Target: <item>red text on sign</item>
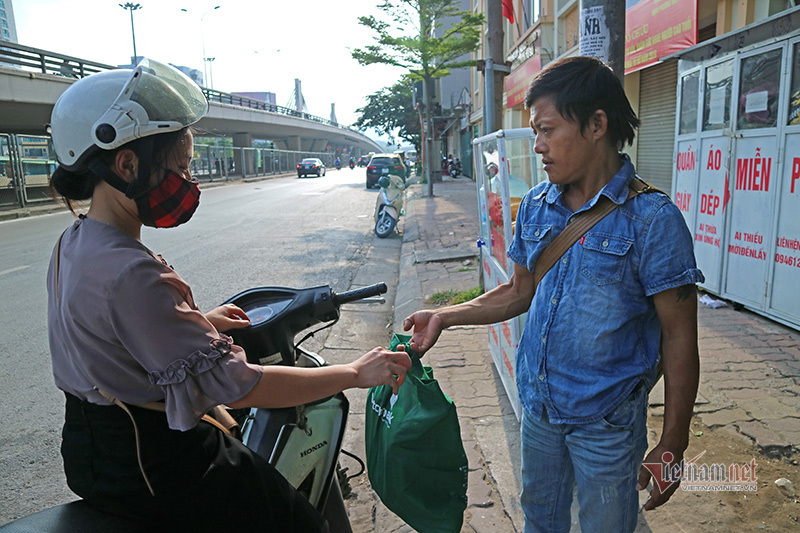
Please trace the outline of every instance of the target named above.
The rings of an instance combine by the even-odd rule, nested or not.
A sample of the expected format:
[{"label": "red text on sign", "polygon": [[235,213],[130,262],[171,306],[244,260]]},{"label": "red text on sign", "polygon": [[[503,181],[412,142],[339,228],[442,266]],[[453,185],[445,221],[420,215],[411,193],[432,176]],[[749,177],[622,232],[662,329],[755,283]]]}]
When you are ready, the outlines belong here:
[{"label": "red text on sign", "polygon": [[707,194],[701,194],[701,202],[700,209],[702,213],[714,216],[716,211],[720,204],[720,197],[713,194],[713,189]]},{"label": "red text on sign", "polygon": [[756,157],[752,158],[737,159],[737,172],[735,189],[739,190],[762,191],[769,191],[769,185],[771,166],[771,158],[762,158],[760,154],[760,148],[756,148]]},{"label": "red text on sign", "polygon": [[721,167],[721,150],[713,150],[713,149],[709,151],[707,166],[707,170],[719,170]]}]

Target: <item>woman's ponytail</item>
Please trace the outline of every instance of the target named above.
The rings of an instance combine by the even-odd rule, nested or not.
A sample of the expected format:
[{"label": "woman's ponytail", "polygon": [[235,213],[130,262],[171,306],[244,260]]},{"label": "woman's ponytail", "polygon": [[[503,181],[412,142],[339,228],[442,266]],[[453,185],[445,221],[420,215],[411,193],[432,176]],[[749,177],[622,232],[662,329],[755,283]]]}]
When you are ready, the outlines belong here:
[{"label": "woman's ponytail", "polygon": [[50,184],[51,194],[55,197],[60,196],[62,200],[74,215],[75,213],[73,201],[78,201],[87,200],[91,198],[99,178],[90,172],[75,173],[58,166],[52,174],[50,180]]}]

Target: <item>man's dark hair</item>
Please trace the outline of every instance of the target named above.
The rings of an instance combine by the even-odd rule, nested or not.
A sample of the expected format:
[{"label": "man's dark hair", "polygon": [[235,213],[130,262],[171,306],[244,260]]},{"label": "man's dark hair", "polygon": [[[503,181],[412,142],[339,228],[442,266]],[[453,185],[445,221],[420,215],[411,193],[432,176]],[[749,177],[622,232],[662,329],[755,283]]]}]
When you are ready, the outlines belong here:
[{"label": "man's dark hair", "polygon": [[530,109],[536,100],[543,97],[552,97],[556,108],[563,117],[578,123],[582,131],[589,125],[589,121],[596,110],[603,110],[608,118],[608,130],[609,140],[614,147],[621,149],[626,143],[631,145],[640,122],[630,105],[621,83],[610,68],[598,58],[578,56],[561,59],[547,66],[532,81],[525,98],[525,107]]}]

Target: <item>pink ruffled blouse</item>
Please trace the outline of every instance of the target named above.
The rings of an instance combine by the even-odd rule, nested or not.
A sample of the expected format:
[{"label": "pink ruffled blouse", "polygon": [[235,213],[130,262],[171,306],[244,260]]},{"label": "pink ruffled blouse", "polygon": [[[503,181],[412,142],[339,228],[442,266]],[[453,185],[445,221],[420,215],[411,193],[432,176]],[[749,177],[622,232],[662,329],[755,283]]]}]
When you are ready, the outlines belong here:
[{"label": "pink ruffled blouse", "polygon": [[262,367],[247,363],[244,351],[227,336],[217,331],[195,305],[189,285],[142,244],[113,227],[81,217],[63,234],[56,295],[54,253],[48,273],[48,331],[56,387],[92,403],[105,405],[109,403],[94,388],[99,388],[131,405],[165,400],[169,427],[186,431],[195,426],[201,417],[216,405],[229,403],[244,397],[260,379]]}]

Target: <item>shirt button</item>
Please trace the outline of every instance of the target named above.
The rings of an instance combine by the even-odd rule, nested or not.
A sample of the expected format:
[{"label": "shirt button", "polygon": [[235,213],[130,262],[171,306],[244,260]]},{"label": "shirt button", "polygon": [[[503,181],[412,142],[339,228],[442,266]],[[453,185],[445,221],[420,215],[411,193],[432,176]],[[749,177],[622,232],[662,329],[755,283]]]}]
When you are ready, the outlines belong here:
[{"label": "shirt button", "polygon": [[607,247],[609,245],[609,241],[608,240],[604,240],[602,243],[603,248],[604,247]]},{"label": "shirt button", "polygon": [[555,305],[557,303],[557,299],[556,298],[552,298],[551,300],[551,304]]},{"label": "shirt button", "polygon": [[562,258],[562,263],[566,265],[567,263],[567,258],[565,257],[566,258]]},{"label": "shirt button", "polygon": [[539,236],[540,234],[540,230],[536,230],[534,234],[535,236]]},{"label": "shirt button", "polygon": [[541,374],[538,377],[538,378],[540,381],[544,381],[545,379],[545,375]]},{"label": "shirt button", "polygon": [[543,336],[541,340],[542,343],[545,344],[547,340],[547,337],[545,336]]}]

